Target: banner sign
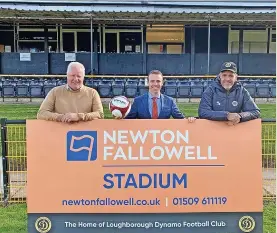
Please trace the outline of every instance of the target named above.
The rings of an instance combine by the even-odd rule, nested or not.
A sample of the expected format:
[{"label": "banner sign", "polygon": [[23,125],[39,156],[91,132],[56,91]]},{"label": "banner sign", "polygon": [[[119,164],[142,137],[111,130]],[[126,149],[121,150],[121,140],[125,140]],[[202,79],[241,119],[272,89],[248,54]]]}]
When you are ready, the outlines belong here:
[{"label": "banner sign", "polygon": [[75,124],[66,124],[36,120],[28,120],[27,125],[28,187],[27,185],[28,200],[29,232],[60,232],[105,232],[109,233],[120,232],[136,233],[146,229],[150,232],[183,232],[221,233],[254,232],[262,232],[262,214],[263,208],[261,146],[261,120],[255,120],[229,127],[225,122],[214,122],[200,119],[191,124],[186,120],[170,120],[99,120]]}]

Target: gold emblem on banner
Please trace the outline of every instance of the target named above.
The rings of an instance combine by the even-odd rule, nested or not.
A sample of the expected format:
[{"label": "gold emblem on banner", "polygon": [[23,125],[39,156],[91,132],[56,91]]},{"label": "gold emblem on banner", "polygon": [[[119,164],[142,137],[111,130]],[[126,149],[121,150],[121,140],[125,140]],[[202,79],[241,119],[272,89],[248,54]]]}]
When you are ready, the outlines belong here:
[{"label": "gold emblem on banner", "polygon": [[38,232],[42,233],[46,233],[50,231],[52,226],[50,219],[46,217],[41,217],[37,219],[35,223],[35,227]]},{"label": "gold emblem on banner", "polygon": [[239,227],[241,230],[242,231],[248,233],[254,230],[255,226],[255,220],[250,216],[243,216],[239,221]]}]

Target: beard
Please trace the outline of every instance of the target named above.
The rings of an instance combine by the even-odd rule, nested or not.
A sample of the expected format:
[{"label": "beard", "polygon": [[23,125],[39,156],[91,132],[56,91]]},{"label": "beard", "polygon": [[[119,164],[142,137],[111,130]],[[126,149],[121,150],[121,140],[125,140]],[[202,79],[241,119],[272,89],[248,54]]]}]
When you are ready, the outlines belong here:
[{"label": "beard", "polygon": [[225,83],[226,84],[222,84],[223,88],[229,91],[233,86],[233,84]]}]

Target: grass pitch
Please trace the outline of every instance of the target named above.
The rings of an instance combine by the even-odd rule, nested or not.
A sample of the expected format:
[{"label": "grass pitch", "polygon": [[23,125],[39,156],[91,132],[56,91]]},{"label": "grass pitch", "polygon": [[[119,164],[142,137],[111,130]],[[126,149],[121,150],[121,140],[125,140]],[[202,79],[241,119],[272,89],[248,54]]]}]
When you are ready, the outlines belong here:
[{"label": "grass pitch", "polygon": [[[14,204],[4,208],[0,206],[0,233],[27,233],[27,223],[26,204]],[[35,119],[37,111],[38,111],[39,105],[29,104],[0,104],[0,118],[14,119]],[[264,229],[263,233],[276,233],[276,203],[274,199],[270,201],[264,201]],[[276,118],[276,104],[260,104],[259,106],[261,110],[262,118]],[[198,116],[197,112],[198,104],[178,104],[181,111],[187,116]],[[109,119],[113,118],[109,112],[107,105],[104,105],[105,118]]]}]

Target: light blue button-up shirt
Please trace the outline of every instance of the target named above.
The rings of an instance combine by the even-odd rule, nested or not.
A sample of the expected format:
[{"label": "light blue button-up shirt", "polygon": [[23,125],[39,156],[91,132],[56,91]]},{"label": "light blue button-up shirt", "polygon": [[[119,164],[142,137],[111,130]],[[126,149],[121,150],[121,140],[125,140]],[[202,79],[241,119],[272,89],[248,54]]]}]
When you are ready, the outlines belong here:
[{"label": "light blue button-up shirt", "polygon": [[[148,101],[149,111],[152,118],[153,101],[152,98],[153,97],[149,91],[148,96]],[[156,100],[158,109],[158,115],[160,115],[161,107],[161,98],[160,98],[161,96],[159,95]]]}]

